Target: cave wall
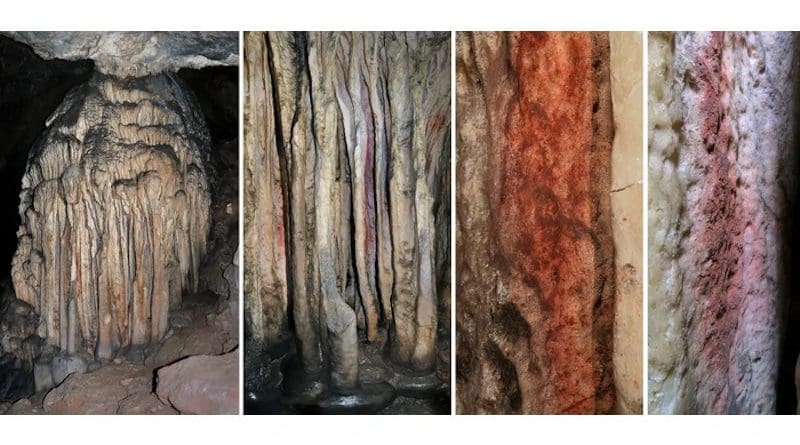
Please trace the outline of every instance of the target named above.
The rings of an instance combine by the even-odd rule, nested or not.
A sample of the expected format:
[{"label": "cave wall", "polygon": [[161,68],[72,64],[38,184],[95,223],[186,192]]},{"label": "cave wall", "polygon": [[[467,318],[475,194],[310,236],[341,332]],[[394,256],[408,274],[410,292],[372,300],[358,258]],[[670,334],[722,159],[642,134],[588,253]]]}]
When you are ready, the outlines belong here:
[{"label": "cave wall", "polygon": [[245,247],[244,282],[246,335],[248,340],[269,348],[293,336],[304,372],[311,374],[327,371],[333,389],[351,390],[358,382],[358,338],[376,342],[381,331],[388,330],[391,357],[398,366],[421,372],[432,371],[437,359],[437,333],[448,332],[449,282],[450,33],[324,33],[245,33]]},{"label": "cave wall", "polygon": [[[642,84],[635,72],[640,46],[633,35],[614,35],[612,48],[608,33],[458,33],[456,57],[457,108],[457,213],[456,236],[457,266],[457,413],[596,413],[640,411],[641,376],[634,371],[642,343],[634,325],[641,322],[636,282],[641,280],[636,257],[642,254],[634,233],[626,239],[615,240],[615,234],[641,227],[641,215],[639,157],[635,149],[636,132],[641,139],[641,123],[636,123],[636,95]],[[630,349],[627,356],[614,351],[615,344]],[[618,269],[625,273],[623,284],[617,284]],[[623,167],[615,177],[611,170],[614,165]],[[624,114],[612,113],[612,101]],[[619,126],[620,140],[614,139],[614,127]],[[615,263],[615,249],[624,263]]]},{"label": "cave wall", "polygon": [[197,68],[238,65],[238,33],[229,31],[208,31],[196,32],[174,31],[15,31],[2,33],[17,41],[26,44],[44,59],[79,60],[93,60],[96,72],[122,78],[146,76],[175,71],[181,68]]},{"label": "cave wall", "polygon": [[[788,304],[787,268],[790,210],[795,191],[797,98],[798,42],[795,33],[725,32],[650,33],[649,38],[649,275],[649,410],[653,413],[775,413],[778,372]],[[790,358],[790,376],[796,356]]]}]

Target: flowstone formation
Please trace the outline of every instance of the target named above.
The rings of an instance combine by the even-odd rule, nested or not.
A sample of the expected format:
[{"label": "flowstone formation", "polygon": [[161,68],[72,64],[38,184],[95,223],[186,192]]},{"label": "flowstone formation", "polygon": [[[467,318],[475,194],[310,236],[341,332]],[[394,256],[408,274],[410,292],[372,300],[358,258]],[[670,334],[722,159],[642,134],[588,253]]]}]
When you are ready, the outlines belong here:
[{"label": "flowstone formation", "polygon": [[245,116],[245,255],[246,379],[248,412],[307,410],[409,412],[449,412],[449,266],[450,44],[448,33],[246,33],[245,44],[246,111]]},{"label": "flowstone formation", "polygon": [[796,164],[797,80],[800,44],[796,33],[705,32],[651,33],[649,37],[649,163],[650,175],[649,216],[649,409],[651,413],[750,414],[775,413],[782,403],[786,412],[795,410],[794,366],[797,359],[796,313],[798,309],[791,296],[798,290],[791,279],[793,241],[793,204],[796,199]]},{"label": "flowstone formation", "polygon": [[208,132],[198,110],[172,73],[125,80],[97,74],[87,84],[71,92],[49,121],[48,129],[31,152],[23,183],[20,208],[23,223],[18,232],[19,244],[12,265],[12,276],[17,298],[30,305],[41,319],[35,333],[47,343],[69,353],[84,352],[102,359],[112,358],[120,349],[160,340],[167,331],[169,308],[179,305],[182,290],[197,292],[198,266],[204,255],[209,226]]},{"label": "flowstone formation", "polygon": [[469,33],[458,33],[456,57],[457,105],[457,319],[457,412],[462,413],[641,413],[641,237],[641,145],[641,38],[634,33]]},{"label": "flowstone formation", "polygon": [[18,315],[4,327],[2,349],[32,364],[36,390],[41,392],[66,381],[68,376],[126,360],[141,362],[180,326],[173,316],[178,309],[186,309],[181,296],[202,291],[200,272],[206,254],[212,223],[212,190],[215,174],[210,152],[211,139],[201,107],[176,72],[181,68],[236,64],[238,58],[236,33],[6,33],[12,38],[29,45],[44,58],[93,59],[96,71],[86,83],[71,90],[46,122],[46,128],[30,151],[20,193],[18,246],[10,268],[15,294],[4,312]]}]

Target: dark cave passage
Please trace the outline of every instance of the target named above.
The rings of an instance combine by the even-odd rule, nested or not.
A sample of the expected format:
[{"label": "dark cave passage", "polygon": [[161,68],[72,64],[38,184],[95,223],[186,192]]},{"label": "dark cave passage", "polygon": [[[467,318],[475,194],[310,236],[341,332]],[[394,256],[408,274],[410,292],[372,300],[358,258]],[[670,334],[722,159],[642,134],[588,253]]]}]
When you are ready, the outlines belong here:
[{"label": "dark cave passage", "polygon": [[[798,395],[800,391],[800,374],[795,374],[800,358],[800,275],[796,272],[800,262],[800,204],[800,182],[794,181],[794,187],[786,190],[787,219],[781,235],[780,243],[784,292],[780,294],[779,319],[783,328],[781,333],[778,366],[776,414],[799,414]],[[793,163],[787,166],[793,177],[800,179],[800,124],[795,124],[795,134],[793,135],[795,156]],[[794,91],[794,122],[800,123],[800,85]],[[795,58],[800,61],[800,47],[795,49]]]},{"label": "dark cave passage", "polygon": [[5,282],[10,278],[10,263],[17,246],[16,231],[20,224],[20,219],[17,211],[22,180],[30,148],[44,130],[46,120],[62,101],[69,90],[88,81],[93,71],[93,62],[86,61],[42,60],[30,47],[0,35],[0,134],[4,135],[0,148],[0,175],[5,185],[0,191],[0,208],[14,210],[5,212],[6,217],[0,223],[0,281]]}]

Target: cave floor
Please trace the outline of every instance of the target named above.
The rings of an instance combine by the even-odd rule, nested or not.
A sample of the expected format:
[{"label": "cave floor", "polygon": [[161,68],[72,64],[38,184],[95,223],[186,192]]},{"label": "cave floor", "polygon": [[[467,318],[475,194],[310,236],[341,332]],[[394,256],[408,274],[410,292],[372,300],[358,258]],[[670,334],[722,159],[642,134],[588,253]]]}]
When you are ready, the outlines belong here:
[{"label": "cave floor", "polygon": [[450,414],[450,384],[449,335],[445,332],[440,332],[436,368],[430,373],[414,375],[407,371],[395,368],[387,358],[387,333],[383,328],[378,340],[369,344],[363,336],[359,340],[359,389],[348,395],[334,395],[325,390],[321,379],[302,375],[298,369],[294,342],[290,339],[269,350],[262,350],[253,342],[246,342],[248,349],[245,359],[245,414]]},{"label": "cave floor", "polygon": [[[38,392],[29,398],[18,400],[12,404],[6,403],[0,404],[0,413],[13,414],[177,414],[182,413],[169,402],[165,403],[157,397],[158,371],[193,356],[216,356],[238,350],[238,313],[234,313],[226,299],[208,291],[185,297],[181,307],[170,315],[170,330],[162,341],[150,348],[127,352],[126,357],[119,357],[86,374],[73,374],[52,390]],[[231,382],[235,388],[238,382]]]}]

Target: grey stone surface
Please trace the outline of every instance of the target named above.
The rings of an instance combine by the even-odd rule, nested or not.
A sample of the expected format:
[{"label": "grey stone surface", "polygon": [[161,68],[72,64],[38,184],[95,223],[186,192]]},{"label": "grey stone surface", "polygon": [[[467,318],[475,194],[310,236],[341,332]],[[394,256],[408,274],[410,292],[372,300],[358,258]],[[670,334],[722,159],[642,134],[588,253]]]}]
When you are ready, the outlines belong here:
[{"label": "grey stone surface", "polygon": [[85,373],[88,369],[88,362],[87,358],[80,355],[73,355],[61,352],[53,358],[51,366],[53,383],[57,385],[61,384],[69,375],[77,373]]},{"label": "grey stone surface", "polygon": [[5,32],[7,36],[30,46],[41,58],[50,59],[80,60],[93,59],[99,72],[120,77],[139,77],[166,71],[176,71],[181,68],[200,68],[212,66],[238,65],[238,32]]},{"label": "grey stone surface", "polygon": [[36,392],[43,391],[53,388],[55,385],[52,374],[51,363],[46,360],[37,360],[33,366],[34,379]]}]

